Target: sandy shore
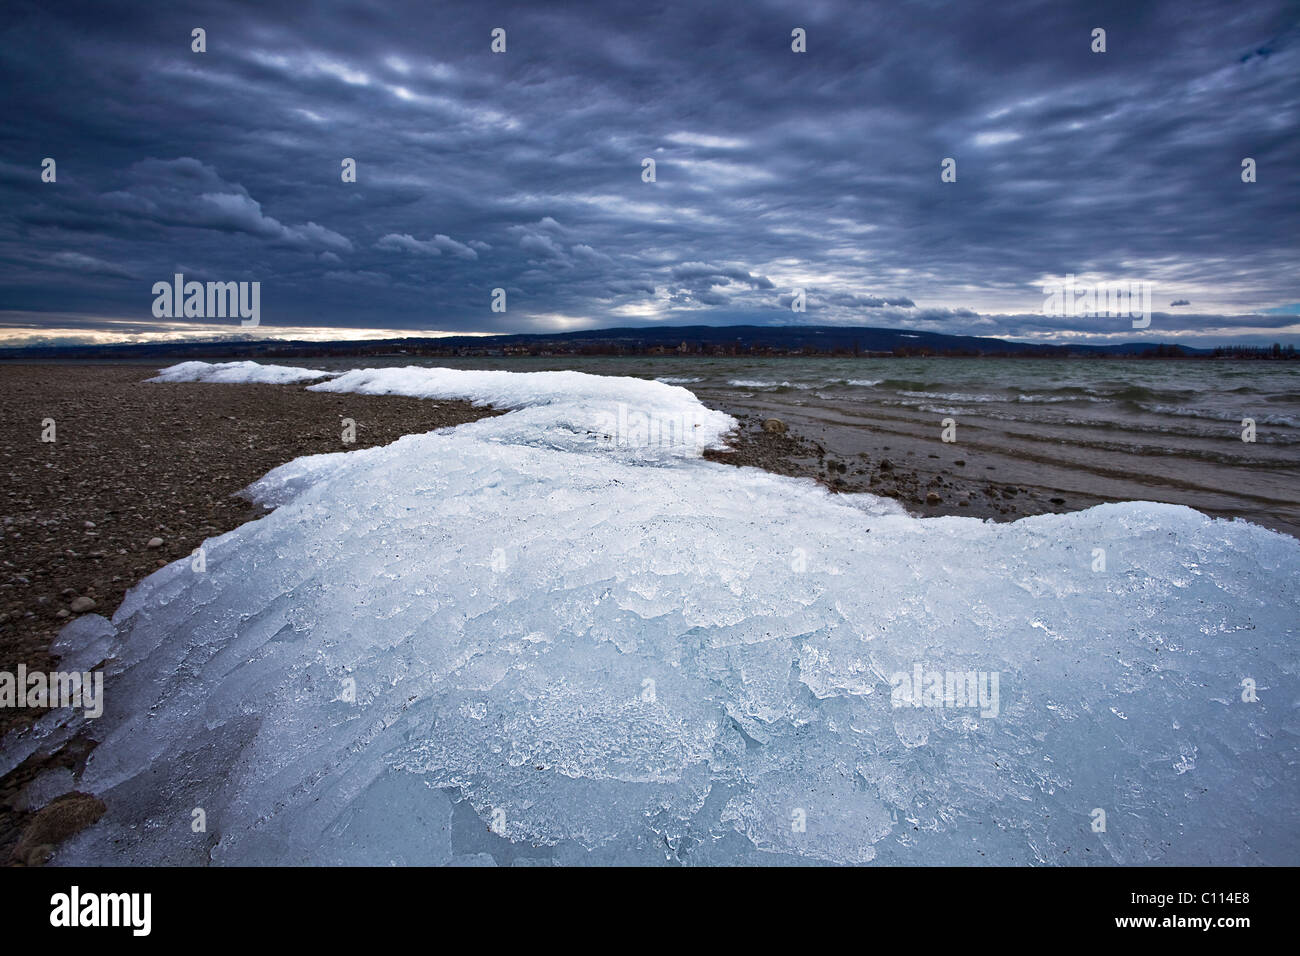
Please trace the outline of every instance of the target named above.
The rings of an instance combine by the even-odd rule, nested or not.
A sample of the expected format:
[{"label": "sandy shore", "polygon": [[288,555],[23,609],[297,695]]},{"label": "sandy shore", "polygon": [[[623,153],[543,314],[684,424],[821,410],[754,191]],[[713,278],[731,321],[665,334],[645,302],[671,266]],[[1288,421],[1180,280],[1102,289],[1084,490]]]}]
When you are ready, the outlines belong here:
[{"label": "sandy shore", "polygon": [[[715,456],[718,460],[816,479],[836,491],[873,493],[898,500],[912,514],[925,517],[956,514],[1006,522],[1031,515],[1078,511],[1106,502],[1144,500],[1186,505],[1214,517],[1243,519],[1294,536],[1300,536],[1300,506],[1257,492],[1258,473],[1246,471],[1217,486],[1207,487],[1204,482],[1155,473],[1155,459],[1150,473],[1099,466],[1084,468],[1062,456],[1029,454],[970,425],[962,425],[956,442],[942,442],[939,428],[927,422],[925,427],[874,409],[850,415],[822,404],[794,404],[788,399],[766,395],[746,401],[711,394],[702,400],[731,414],[743,423],[733,453]],[[788,426],[789,440],[778,440],[761,431],[761,422],[774,416]],[[1287,471],[1280,465],[1276,470],[1285,487]]]},{"label": "sandy shore", "polygon": [[1031,515],[1079,510],[1113,499],[1065,491],[1033,481],[1005,481],[994,476],[997,465],[990,465],[985,455],[936,440],[931,442],[894,434],[830,433],[799,423],[792,426],[786,418],[776,419],[786,426],[785,434],[765,431],[762,426],[768,414],[736,407],[725,409],[742,423],[727,452],[705,452],[709,459],[734,465],[758,467],[784,475],[812,478],[836,493],[871,493],[899,501],[911,514],[927,517],[957,515],[1006,522]]},{"label": "sandy shore", "polygon": [[[232,496],[276,466],[301,456],[388,444],[403,435],[469,422],[492,412],[463,402],[431,402],[418,399],[313,393],[300,386],[275,386],[143,383],[156,372],[153,367],[3,365],[0,376],[0,506],[0,671],[56,669],[48,648],[60,629],[79,612],[112,615],[130,587],[163,565],[192,553],[206,539],[229,531],[262,513],[244,499]],[[22,788],[40,772],[57,767],[79,770],[91,743],[80,741],[43,760],[31,760],[0,780],[0,862],[7,862],[31,814],[23,809]],[[33,710],[0,708],[0,736],[31,721]],[[356,442],[342,443],[342,418],[356,421]],[[43,419],[55,421],[55,443],[41,443]]]}]

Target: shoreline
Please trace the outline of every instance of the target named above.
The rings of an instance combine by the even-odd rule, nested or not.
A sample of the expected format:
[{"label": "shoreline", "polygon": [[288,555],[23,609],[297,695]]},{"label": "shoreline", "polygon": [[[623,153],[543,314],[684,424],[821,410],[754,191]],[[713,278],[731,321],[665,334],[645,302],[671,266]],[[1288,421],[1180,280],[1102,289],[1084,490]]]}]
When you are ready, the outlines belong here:
[{"label": "shoreline", "polygon": [[[1239,487],[1216,492],[1201,485],[1130,472],[1090,469],[1062,460],[1024,454],[962,422],[955,442],[942,442],[937,424],[922,431],[915,421],[875,414],[870,418],[847,418],[822,405],[799,405],[768,395],[747,400],[705,394],[700,400],[737,418],[742,423],[732,453],[709,453],[716,460],[735,465],[755,465],[787,475],[812,478],[835,492],[874,494],[898,500],[913,517],[965,516],[1004,522],[1041,514],[1078,512],[1105,503],[1148,501],[1186,506],[1214,518],[1244,520],[1293,537],[1300,537],[1300,516],[1268,499],[1255,500]],[[787,425],[789,442],[761,431],[762,421],[773,417]]]},{"label": "shoreline", "polygon": [[1110,501],[1126,500],[1072,494],[1068,500],[1056,489],[999,480],[971,466],[960,449],[947,455],[929,452],[906,451],[897,436],[877,436],[863,441],[871,450],[849,450],[807,437],[778,418],[788,431],[779,434],[764,430],[763,423],[772,419],[740,408],[726,410],[741,423],[728,451],[706,451],[707,459],[740,467],[751,466],[783,475],[813,479],[834,493],[867,493],[898,501],[911,516],[926,518],[956,516],[1007,522],[1034,515],[1077,511]]},{"label": "shoreline", "polygon": [[[278,466],[301,456],[381,446],[403,437],[503,413],[467,402],[307,391],[306,385],[229,385],[200,383],[145,383],[157,367],[133,365],[81,366],[71,376],[67,365],[9,366],[0,382],[0,405],[19,426],[0,440],[0,478],[5,554],[0,581],[0,669],[54,670],[50,647],[61,628],[80,613],[113,614],[128,590],[160,567],[188,555],[205,540],[226,533],[264,512],[235,494]],[[868,493],[894,499],[917,517],[956,515],[1003,522],[1037,514],[1081,510],[1106,501],[1131,500],[1060,492],[1052,487],[1002,478],[971,447],[862,428],[817,431],[795,408],[775,410],[786,424],[779,433],[763,429],[773,409],[701,397],[703,403],[731,414],[740,423],[724,450],[707,450],[705,459],[813,480],[835,493]],[[83,734],[51,755],[36,754],[0,780],[0,863],[43,863],[28,832],[43,811],[45,830],[63,835],[38,843],[41,851],[97,819],[104,809],[96,798],[73,791],[42,806],[25,806],[26,787],[48,771],[79,773],[95,744]],[[0,736],[29,723],[39,710],[0,710]],[[57,442],[38,443],[42,419],[56,420]],[[356,442],[344,445],[339,425],[344,417],[356,420]],[[29,855],[10,860],[21,840]]]}]

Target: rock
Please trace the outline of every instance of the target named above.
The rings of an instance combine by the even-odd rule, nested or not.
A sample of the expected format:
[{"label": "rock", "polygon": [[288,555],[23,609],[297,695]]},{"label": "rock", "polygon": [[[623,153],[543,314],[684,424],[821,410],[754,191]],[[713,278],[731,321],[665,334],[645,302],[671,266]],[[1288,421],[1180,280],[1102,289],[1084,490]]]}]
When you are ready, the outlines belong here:
[{"label": "rock", "polygon": [[25,864],[30,867],[42,866],[54,856],[54,847],[49,844],[42,844],[31,849],[24,860]]},{"label": "rock", "polygon": [[888,459],[882,459],[878,466],[880,471],[890,471],[894,468],[892,462]]},{"label": "rock", "polygon": [[1050,499],[1052,504],[1058,505],[1062,505],[1065,503],[1065,499],[1061,497],[1054,497]]},{"label": "rock", "polygon": [[942,503],[942,497],[937,492],[931,491],[926,496],[926,504],[933,505]]},{"label": "rock", "polygon": [[72,613],[83,613],[95,607],[97,601],[87,596],[81,596],[74,599],[69,606]]},{"label": "rock", "polygon": [[958,459],[954,461],[954,465],[961,466],[966,466],[966,460]]},{"label": "rock", "polygon": [[787,431],[787,426],[781,420],[774,418],[769,418],[763,422],[762,427],[765,432],[780,434],[785,434]]},{"label": "rock", "polygon": [[164,543],[163,539],[159,537],[152,537],[147,543],[147,548],[154,549],[162,547]]},{"label": "rock", "polygon": [[92,795],[80,792],[73,792],[57,799],[33,815],[27,824],[18,843],[12,852],[13,859],[17,862],[26,862],[33,853],[44,846],[57,844],[95,822],[106,812],[106,804]]}]

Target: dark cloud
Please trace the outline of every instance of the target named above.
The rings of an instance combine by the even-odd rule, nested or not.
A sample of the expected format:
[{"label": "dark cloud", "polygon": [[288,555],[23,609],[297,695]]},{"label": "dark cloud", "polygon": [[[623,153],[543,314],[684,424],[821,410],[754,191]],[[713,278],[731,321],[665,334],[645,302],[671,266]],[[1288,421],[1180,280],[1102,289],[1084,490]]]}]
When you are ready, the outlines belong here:
[{"label": "dark cloud", "polygon": [[[1300,18],[1287,0],[960,4],[859,2],[670,4],[609,0],[600,4],[345,2],[186,3],[146,5],[10,0],[0,16],[0,74],[7,118],[0,136],[0,308],[66,328],[68,315],[149,321],[152,283],[180,271],[197,278],[261,281],[263,326],[528,331],[641,323],[844,322],[1019,337],[1294,337],[1300,164],[1293,147],[1300,113]],[[1149,280],[1163,303],[1197,303],[1200,315],[1160,313],[1140,336],[1119,319],[1042,316],[1043,281],[1071,274],[1087,280]],[[790,52],[792,27],[807,29],[808,53]],[[1092,28],[1107,29],[1107,53],[1089,51]],[[507,29],[507,53],[488,51],[495,26]],[[509,312],[491,312],[492,289],[508,290]],[[41,158],[57,160],[57,183],[41,182]],[[207,30],[207,53],[190,52],[190,31]],[[957,183],[940,182],[940,161],[956,159]],[[807,312],[790,312],[793,289],[805,289]],[[1255,159],[1257,182],[1241,182],[1241,161]],[[357,183],[340,179],[345,158],[357,161]],[[656,182],[642,181],[643,159],[655,159]]]}]

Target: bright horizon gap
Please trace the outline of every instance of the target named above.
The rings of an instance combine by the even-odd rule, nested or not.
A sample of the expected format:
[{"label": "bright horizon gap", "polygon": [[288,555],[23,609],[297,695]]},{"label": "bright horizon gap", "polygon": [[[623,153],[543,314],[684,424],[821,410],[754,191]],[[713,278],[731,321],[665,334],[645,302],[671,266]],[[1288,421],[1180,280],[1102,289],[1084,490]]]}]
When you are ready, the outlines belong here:
[{"label": "bright horizon gap", "polygon": [[[214,326],[195,323],[161,323],[130,319],[64,314],[70,324],[52,327],[23,322],[5,322],[5,313],[0,311],[0,348],[83,347],[141,344],[245,343],[255,341],[293,341],[325,344],[399,339],[478,338],[560,335],[581,332],[594,333],[615,329],[711,328],[754,327],[777,329],[812,328],[874,328],[909,333],[967,337],[1035,345],[1099,345],[1150,342],[1182,343],[1204,348],[1271,342],[1300,345],[1300,323],[1282,327],[1224,325],[1200,330],[1176,329],[1161,331],[1156,322],[1147,328],[1102,332],[1068,329],[999,335],[944,331],[896,324],[874,325],[869,318],[858,324],[817,322],[765,325],[758,322],[709,323],[687,319],[675,322],[593,324],[576,329],[571,322],[552,329],[524,328],[506,331],[473,331],[317,326]],[[86,327],[75,324],[77,319],[87,323]]]},{"label": "bright horizon gap", "polygon": [[245,342],[254,340],[328,342],[363,341],[405,338],[481,337],[499,333],[396,329],[361,327],[284,326],[227,327],[215,328],[206,325],[170,323],[164,328],[113,329],[113,325],[147,326],[156,324],[131,319],[101,320],[96,327],[47,327],[28,324],[0,325],[0,346],[13,348],[68,345],[96,346],[100,345],[182,343],[213,341]]}]

